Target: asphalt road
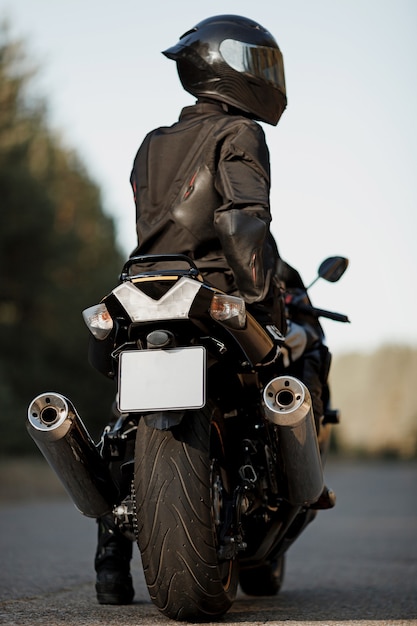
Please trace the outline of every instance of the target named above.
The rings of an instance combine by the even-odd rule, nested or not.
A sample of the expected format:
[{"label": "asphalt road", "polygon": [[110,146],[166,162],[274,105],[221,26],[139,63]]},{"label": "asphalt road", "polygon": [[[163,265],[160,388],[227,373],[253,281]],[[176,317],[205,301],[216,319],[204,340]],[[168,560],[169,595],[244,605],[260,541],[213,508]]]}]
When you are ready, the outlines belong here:
[{"label": "asphalt road", "polygon": [[[240,594],[233,607],[221,622],[223,626],[238,624],[244,625],[277,624],[311,626],[348,626],[417,624],[417,463],[347,462],[332,461],[326,471],[326,482],[335,489],[338,499],[336,509],[323,511],[288,552],[286,578],[280,594],[274,598],[251,598]],[[141,569],[139,552],[135,556],[133,565],[136,593],[134,604],[126,607],[99,606],[95,599],[93,562],[96,534],[96,522],[80,515],[66,496],[42,501],[32,499],[0,504],[0,624],[23,626],[28,625],[88,625],[125,626],[171,623],[150,604]]]}]

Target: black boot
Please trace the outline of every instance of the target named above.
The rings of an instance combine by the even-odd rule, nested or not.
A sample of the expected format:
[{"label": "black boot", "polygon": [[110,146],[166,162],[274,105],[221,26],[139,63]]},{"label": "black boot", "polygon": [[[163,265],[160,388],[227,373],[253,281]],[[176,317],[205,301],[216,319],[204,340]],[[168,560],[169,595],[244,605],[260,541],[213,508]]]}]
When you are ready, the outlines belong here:
[{"label": "black boot", "polygon": [[130,571],[130,562],[132,555],[132,542],[121,534],[116,525],[111,514],[98,519],[98,545],[95,560],[95,569],[97,574],[96,583],[97,600],[101,604],[130,604],[135,596]]}]

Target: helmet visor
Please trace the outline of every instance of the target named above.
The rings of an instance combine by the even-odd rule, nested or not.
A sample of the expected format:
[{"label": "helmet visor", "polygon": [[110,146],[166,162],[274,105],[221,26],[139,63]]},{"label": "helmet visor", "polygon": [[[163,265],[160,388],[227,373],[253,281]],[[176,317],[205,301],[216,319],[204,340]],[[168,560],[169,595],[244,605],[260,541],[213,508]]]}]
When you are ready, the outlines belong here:
[{"label": "helmet visor", "polygon": [[278,48],[255,45],[231,39],[226,39],[221,42],[219,48],[220,52],[225,62],[236,71],[247,73],[270,83],[281,90],[285,93],[285,80],[282,54]]}]

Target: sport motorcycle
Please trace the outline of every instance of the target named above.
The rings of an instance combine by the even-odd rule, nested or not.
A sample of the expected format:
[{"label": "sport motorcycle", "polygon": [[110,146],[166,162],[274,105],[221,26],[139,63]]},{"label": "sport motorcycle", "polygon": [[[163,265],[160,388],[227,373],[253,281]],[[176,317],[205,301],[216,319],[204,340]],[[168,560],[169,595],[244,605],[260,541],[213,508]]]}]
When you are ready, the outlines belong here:
[{"label": "sport motorcycle", "polygon": [[[320,510],[334,506],[335,494],[324,485],[323,470],[333,424],[338,422],[339,412],[331,408],[327,381],[322,382],[326,406],[318,434],[309,390],[301,380],[289,373],[283,363],[285,339],[274,325],[263,326],[249,313],[242,298],[227,295],[207,283],[192,260],[182,255],[146,255],[129,259],[123,268],[119,283],[101,302],[82,313],[90,332],[90,363],[117,384],[112,420],[95,444],[70,400],[56,391],[40,394],[29,404],[27,424],[29,433],[83,515],[95,518],[111,513],[122,533],[138,544],[151,601],[163,614],[175,620],[210,621],[222,617],[234,603],[238,586],[249,595],[275,595],[283,583],[286,552]],[[309,317],[320,330],[319,316],[347,323],[347,316],[313,307],[305,287],[287,294],[288,318]],[[349,262],[343,257],[329,257],[320,265],[317,276],[333,283],[342,276]]]}]

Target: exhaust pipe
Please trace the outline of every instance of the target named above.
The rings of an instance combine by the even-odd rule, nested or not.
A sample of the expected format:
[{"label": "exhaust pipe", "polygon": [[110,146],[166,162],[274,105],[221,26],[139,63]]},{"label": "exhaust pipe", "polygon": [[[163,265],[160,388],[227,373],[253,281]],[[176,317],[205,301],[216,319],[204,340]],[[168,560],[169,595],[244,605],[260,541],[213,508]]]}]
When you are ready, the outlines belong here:
[{"label": "exhaust pipe", "polygon": [[275,425],[278,432],[280,462],[288,492],[285,497],[291,504],[300,506],[312,504],[318,500],[324,488],[323,472],[312,407],[310,394],[306,386],[296,378],[289,376],[281,376],[270,381],[264,389],[263,398],[266,419]]},{"label": "exhaust pipe", "polygon": [[87,516],[96,518],[112,511],[117,500],[117,489],[111,478],[109,470],[71,402],[62,395],[53,392],[39,395],[30,404],[28,409],[27,430],[51,467],[55,472],[79,511]]}]

